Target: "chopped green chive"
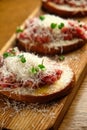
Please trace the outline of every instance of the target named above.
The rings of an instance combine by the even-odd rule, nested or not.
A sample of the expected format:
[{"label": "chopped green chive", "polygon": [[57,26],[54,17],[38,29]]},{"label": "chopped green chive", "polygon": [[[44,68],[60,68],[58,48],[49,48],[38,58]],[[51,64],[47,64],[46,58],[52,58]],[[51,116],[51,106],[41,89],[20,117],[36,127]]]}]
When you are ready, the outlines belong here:
[{"label": "chopped green chive", "polygon": [[52,29],[56,28],[57,24],[55,23],[51,23],[51,27]]},{"label": "chopped green chive", "polygon": [[25,58],[21,58],[21,62],[24,63],[26,62],[26,59]]},{"label": "chopped green chive", "polygon": [[3,55],[4,58],[7,58],[10,54],[11,53],[5,52]]},{"label": "chopped green chive", "polygon": [[62,29],[64,27],[64,23],[60,23],[58,26],[59,29]]},{"label": "chopped green chive", "polygon": [[43,15],[38,17],[41,18],[39,19],[43,21],[45,18]]},{"label": "chopped green chive", "polygon": [[65,56],[61,55],[60,57],[59,55],[59,60],[62,61],[65,59]]},{"label": "chopped green chive", "polygon": [[5,52],[3,55],[4,58],[15,56],[16,55],[10,52]]},{"label": "chopped green chive", "polygon": [[23,32],[23,29],[19,28],[17,28],[16,31],[16,33]]},{"label": "chopped green chive", "polygon": [[45,66],[43,65],[44,59],[43,59],[41,64],[38,65],[39,69],[43,71],[44,69],[45,71]]},{"label": "chopped green chive", "polygon": [[45,70],[45,66],[42,64],[40,64],[38,65],[39,69],[44,70]]},{"label": "chopped green chive", "polygon": [[23,56],[25,55],[19,55],[20,61],[23,63],[27,62],[26,61],[25,57]]},{"label": "chopped green chive", "polygon": [[31,73],[35,74],[41,70],[42,71],[46,70],[45,69],[45,66],[43,65],[43,61],[42,59],[42,63],[37,66],[38,67],[33,66],[29,72],[33,72]]},{"label": "chopped green chive", "polygon": [[37,68],[33,66],[31,69],[31,71],[34,75],[35,74],[39,71],[38,68]]}]

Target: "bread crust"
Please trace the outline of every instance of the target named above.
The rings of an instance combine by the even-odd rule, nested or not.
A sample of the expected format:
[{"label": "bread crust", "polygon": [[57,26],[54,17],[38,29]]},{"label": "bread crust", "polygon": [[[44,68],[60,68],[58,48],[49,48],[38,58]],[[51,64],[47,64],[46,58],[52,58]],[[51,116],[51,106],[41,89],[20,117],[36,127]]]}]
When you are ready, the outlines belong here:
[{"label": "bread crust", "polygon": [[[76,10],[74,6],[74,9],[73,7],[69,7],[73,9],[73,10],[67,9],[69,10],[63,9],[62,9],[60,5],[56,5],[56,4],[51,2],[47,2],[42,0],[42,8],[46,10],[47,12],[58,15],[64,17],[75,17],[73,16],[77,17],[80,16],[78,17],[85,16],[87,15],[87,8],[83,8],[79,7],[78,10],[76,6]],[[66,5],[65,6],[66,8]]]},{"label": "bread crust", "polygon": [[[49,102],[55,99],[60,99],[65,96],[71,92],[75,84],[75,77],[74,74],[71,80],[68,84],[68,85],[64,87],[65,88],[59,91],[57,91],[55,92],[50,94],[36,95],[20,95],[22,94],[18,95],[20,94],[16,94],[15,95],[14,90],[10,91],[5,90],[7,91],[4,90],[4,92],[2,88],[2,91],[0,87],[0,93],[7,97],[11,99],[16,99],[14,100],[23,102],[32,103],[44,103]],[[49,92],[50,90],[50,85],[49,87]]]},{"label": "bread crust", "polygon": [[79,42],[74,42],[73,44],[69,44],[60,46],[57,47],[57,49],[53,48],[53,47],[49,49],[47,46],[43,46],[43,44],[38,44],[40,43],[33,44],[31,47],[30,43],[28,43],[26,44],[21,41],[17,40],[17,46],[22,50],[26,51],[30,52],[28,51],[38,53],[44,55],[42,54],[46,55],[50,55],[61,54],[65,54],[76,50],[82,47],[87,41],[85,40],[86,41],[82,40],[77,41]]}]

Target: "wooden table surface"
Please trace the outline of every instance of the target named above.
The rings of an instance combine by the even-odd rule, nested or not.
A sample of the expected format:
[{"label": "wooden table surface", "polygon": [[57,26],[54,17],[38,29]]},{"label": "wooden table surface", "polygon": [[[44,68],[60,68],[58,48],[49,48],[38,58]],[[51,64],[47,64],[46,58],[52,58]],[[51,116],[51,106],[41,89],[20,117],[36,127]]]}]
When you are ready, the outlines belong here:
[{"label": "wooden table surface", "polygon": [[[17,26],[19,26],[33,11],[39,4],[40,6],[40,0],[34,0],[33,2],[30,0],[0,0],[0,49],[2,48],[9,39],[11,36],[15,31]],[[75,98],[63,120],[58,130],[87,130],[87,74],[86,76]]]}]

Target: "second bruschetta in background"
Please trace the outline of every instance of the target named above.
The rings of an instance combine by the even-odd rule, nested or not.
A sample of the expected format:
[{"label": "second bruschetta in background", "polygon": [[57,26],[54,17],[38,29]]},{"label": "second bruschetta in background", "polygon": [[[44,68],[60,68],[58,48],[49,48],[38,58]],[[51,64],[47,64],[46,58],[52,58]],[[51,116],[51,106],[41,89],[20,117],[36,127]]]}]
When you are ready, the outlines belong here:
[{"label": "second bruschetta in background", "polygon": [[24,29],[18,28],[16,33],[17,45],[20,49],[21,48],[26,51],[29,51],[41,54],[52,55],[64,53],[67,53],[75,50],[84,45],[87,41],[87,25],[84,23],[79,21],[67,19],[68,20],[59,17],[57,16],[46,14],[47,15],[38,16],[40,17],[35,17],[31,19],[27,19],[26,24],[25,22],[25,27]]}]

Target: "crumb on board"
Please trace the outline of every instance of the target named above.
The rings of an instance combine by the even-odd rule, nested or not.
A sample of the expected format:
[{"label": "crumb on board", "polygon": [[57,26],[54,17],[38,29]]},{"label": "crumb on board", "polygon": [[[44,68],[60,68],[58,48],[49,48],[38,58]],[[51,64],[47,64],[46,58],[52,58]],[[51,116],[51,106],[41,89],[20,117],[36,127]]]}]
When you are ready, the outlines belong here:
[{"label": "crumb on board", "polygon": [[[12,100],[7,99],[9,98],[3,97],[4,98],[0,98],[0,105],[1,103],[0,110],[0,119],[1,117],[0,122],[0,126],[1,128],[5,127],[6,124],[9,118],[13,118],[17,115],[19,115],[20,118],[26,117],[27,116],[26,112],[23,111],[33,111],[33,113],[37,115],[37,114],[41,114],[42,118],[43,117],[40,123],[43,124],[44,121],[47,116],[49,117],[47,118],[54,119],[56,117],[54,109],[58,104],[58,103],[53,101],[53,102],[45,104],[32,103],[28,104],[19,102]],[[6,120],[5,118],[6,113],[7,114],[10,109],[10,111],[8,115],[9,116]],[[32,129],[36,128],[35,127],[35,123],[31,124]],[[17,126],[18,124],[16,123],[15,125]]]}]

